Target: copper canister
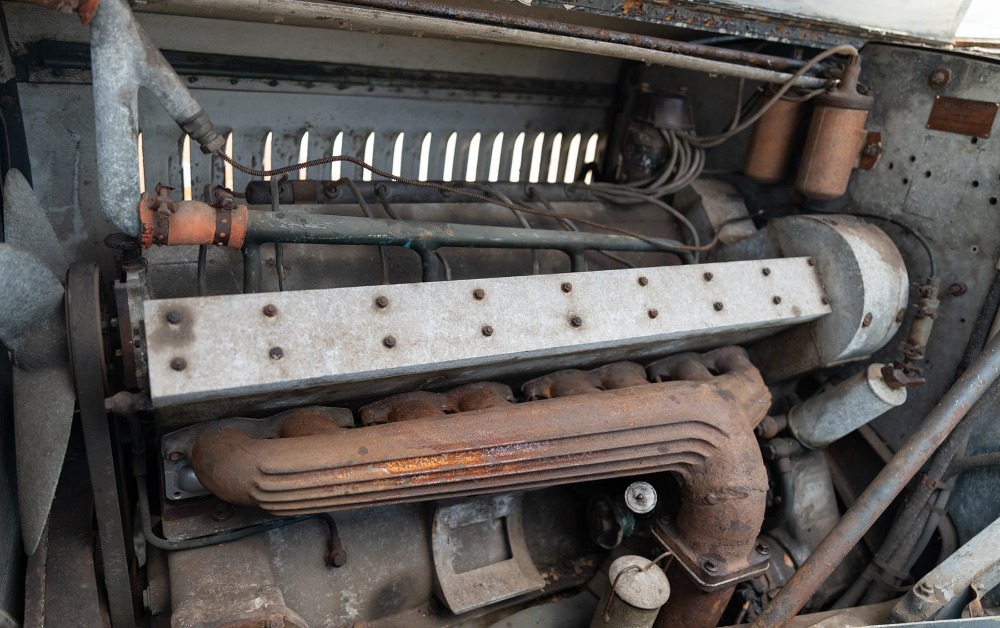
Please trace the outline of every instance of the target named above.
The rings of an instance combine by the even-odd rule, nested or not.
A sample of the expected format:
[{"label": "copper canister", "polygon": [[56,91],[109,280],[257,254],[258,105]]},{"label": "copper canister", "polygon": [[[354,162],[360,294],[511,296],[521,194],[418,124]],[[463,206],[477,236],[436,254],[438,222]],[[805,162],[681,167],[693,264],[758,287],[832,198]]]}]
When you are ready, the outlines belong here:
[{"label": "copper canister", "polygon": [[838,87],[831,92],[816,98],[815,106],[795,185],[799,191],[811,198],[824,200],[835,199],[846,193],[852,171],[856,166],[867,135],[865,124],[874,100],[869,96],[860,94],[857,90],[857,83],[860,70],[860,57],[854,57],[845,69],[843,78]]},{"label": "copper canister", "polygon": [[785,177],[794,148],[795,135],[801,121],[804,102],[798,99],[780,98],[755,124],[745,158],[744,173],[748,178],[761,183],[770,184],[782,181]]}]

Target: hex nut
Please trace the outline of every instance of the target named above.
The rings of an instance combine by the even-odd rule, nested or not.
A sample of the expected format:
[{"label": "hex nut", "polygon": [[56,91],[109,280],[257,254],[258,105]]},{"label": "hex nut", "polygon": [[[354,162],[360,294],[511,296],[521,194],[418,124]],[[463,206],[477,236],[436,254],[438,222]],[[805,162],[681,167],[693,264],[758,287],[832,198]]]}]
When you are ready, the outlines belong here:
[{"label": "hex nut", "polygon": [[277,307],[273,304],[266,304],[262,310],[263,314],[268,317],[274,317],[277,313]]},{"label": "hex nut", "polygon": [[375,299],[375,303],[378,308],[383,309],[389,306],[389,300],[385,295],[380,295]]},{"label": "hex nut", "polygon": [[715,302],[713,305],[715,311],[722,311],[724,308],[724,304],[721,302]]},{"label": "hex nut", "polygon": [[707,282],[713,281],[712,280],[714,276],[713,273],[709,272],[705,272],[703,275],[703,279]]},{"label": "hex nut", "polygon": [[644,287],[648,285],[648,278],[644,276],[641,276],[638,278],[638,282],[640,286]]},{"label": "hex nut", "polygon": [[650,309],[649,309],[647,314],[650,319],[654,319],[658,317],[659,313],[657,309],[653,308],[652,308]]},{"label": "hex nut", "polygon": [[282,347],[274,347],[270,349],[269,354],[270,358],[274,360],[278,360],[282,358],[284,354]]},{"label": "hex nut", "polygon": [[779,296],[775,296],[772,298],[772,302],[776,305],[780,304],[782,301],[781,297]]},{"label": "hex nut", "polygon": [[177,357],[172,359],[170,365],[173,370],[178,371],[182,371],[186,368],[187,364],[185,359],[181,357]]},{"label": "hex nut", "polygon": [[493,327],[489,325],[484,325],[481,330],[483,335],[484,336],[488,337],[493,335],[494,331]]},{"label": "hex nut", "polygon": [[771,269],[767,267],[763,267],[761,273],[765,276],[769,276],[771,273]]},{"label": "hex nut", "polygon": [[477,288],[473,290],[473,295],[474,299],[479,300],[483,300],[485,297],[485,291],[481,288]]},{"label": "hex nut", "polygon": [[393,348],[397,342],[394,336],[388,334],[383,340],[383,345],[388,348]]},{"label": "hex nut", "polygon": [[183,318],[182,314],[176,310],[172,310],[167,312],[166,317],[167,322],[171,324],[176,324],[180,323]]},{"label": "hex nut", "polygon": [[582,318],[578,316],[573,316],[570,320],[570,324],[574,327],[580,327],[583,323]]},{"label": "hex nut", "polygon": [[569,282],[563,282],[561,285],[561,289],[563,293],[568,293],[572,291],[572,284]]}]

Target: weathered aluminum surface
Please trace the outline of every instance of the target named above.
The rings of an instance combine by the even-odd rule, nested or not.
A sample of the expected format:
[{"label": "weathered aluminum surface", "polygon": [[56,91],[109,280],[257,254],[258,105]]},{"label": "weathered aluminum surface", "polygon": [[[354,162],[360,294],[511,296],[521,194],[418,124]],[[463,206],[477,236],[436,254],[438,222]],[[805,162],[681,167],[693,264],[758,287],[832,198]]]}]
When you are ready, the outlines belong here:
[{"label": "weathered aluminum surface", "polygon": [[886,345],[899,328],[907,304],[909,288],[906,266],[893,241],[879,228],[847,215],[805,215],[770,221],[767,232],[732,245],[736,249],[757,243],[774,244],[783,256],[812,255],[820,278],[833,309],[833,315],[782,333],[769,342],[760,344],[752,350],[754,360],[769,381],[784,379],[816,369],[865,358]]},{"label": "weathered aluminum surface", "polygon": [[883,365],[875,363],[870,365],[863,371],[794,407],[788,413],[788,425],[790,430],[800,442],[813,449],[821,449],[888,411],[905,403],[907,395],[905,388],[892,389],[884,380],[881,373]]},{"label": "weathered aluminum surface", "polygon": [[650,566],[650,559],[640,556],[626,555],[618,558],[611,564],[607,575],[610,586],[605,591],[594,613],[590,624],[590,628],[651,628],[659,610],[668,601],[670,594],[670,584],[662,569],[657,565]]},{"label": "weathered aluminum surface", "polygon": [[970,540],[916,583],[892,609],[889,617],[896,622],[915,622],[933,619],[958,619],[965,606],[977,596],[976,590],[987,592],[1000,583],[1000,520],[997,520]]},{"label": "weathered aluminum surface", "polygon": [[[462,613],[543,588],[546,584],[533,562],[525,540],[522,518],[523,494],[508,493],[438,505],[434,513],[431,532],[431,546],[434,562],[434,570],[443,600],[455,614]],[[487,552],[480,551],[491,545],[485,536],[498,537],[501,549],[509,549],[510,556],[499,561],[468,569],[459,569],[459,557],[464,554],[486,553],[471,560],[485,562],[490,558]],[[471,534],[460,535],[461,529],[476,526]]]},{"label": "weathered aluminum surface", "polygon": [[[493,377],[504,372],[565,366],[621,357],[629,358],[758,337],[790,325],[817,319],[828,312],[814,271],[803,258],[746,262],[403,285],[150,301],[145,304],[145,329],[153,406],[291,390],[300,395],[308,388],[332,387],[333,397],[399,390],[401,381],[415,387],[438,382],[446,373],[451,381],[470,377],[464,369],[477,368],[476,378]],[[262,312],[269,303],[278,309],[273,317]],[[181,315],[177,324],[167,321],[169,311]],[[389,299],[386,308],[376,304],[379,295]],[[175,370],[177,358],[186,361],[183,370]],[[275,347],[282,349],[280,360],[271,356]],[[484,335],[484,326],[493,327],[492,335]],[[476,299],[475,290],[483,290],[483,299]],[[233,333],[234,321],[239,321],[239,333]]]}]

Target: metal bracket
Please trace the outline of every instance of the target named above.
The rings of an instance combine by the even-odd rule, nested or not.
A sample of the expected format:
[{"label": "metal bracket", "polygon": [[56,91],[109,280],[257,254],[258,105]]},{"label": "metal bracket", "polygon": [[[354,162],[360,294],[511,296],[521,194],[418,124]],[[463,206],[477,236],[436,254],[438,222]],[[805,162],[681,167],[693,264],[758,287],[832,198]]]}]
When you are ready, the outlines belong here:
[{"label": "metal bracket", "polygon": [[[522,493],[513,493],[440,504],[434,514],[432,532],[432,550],[440,596],[455,614],[462,613],[543,588],[545,583],[534,564],[526,545],[522,522]],[[478,524],[484,524],[500,519],[500,526],[505,532],[510,557],[505,560],[460,572],[456,568],[456,560],[461,554],[476,550],[464,546],[462,540],[456,533],[459,529]]]},{"label": "metal bracket", "polygon": [[652,528],[653,537],[666,549],[671,551],[680,565],[691,577],[697,586],[706,591],[716,590],[754,578],[767,572],[770,563],[766,546],[759,544],[749,552],[745,559],[728,560],[720,555],[697,554],[688,547],[678,532],[674,523],[666,518],[661,517]]}]

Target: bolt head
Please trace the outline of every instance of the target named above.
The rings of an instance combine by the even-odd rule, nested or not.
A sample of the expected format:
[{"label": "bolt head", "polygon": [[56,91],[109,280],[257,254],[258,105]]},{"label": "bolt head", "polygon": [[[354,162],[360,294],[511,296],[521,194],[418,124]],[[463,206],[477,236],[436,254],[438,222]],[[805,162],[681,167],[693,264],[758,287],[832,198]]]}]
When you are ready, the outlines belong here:
[{"label": "bolt head", "polygon": [[572,291],[572,284],[569,282],[563,282],[561,285],[561,289],[563,293],[568,293]]},{"label": "bolt head", "polygon": [[178,311],[172,310],[166,313],[166,318],[167,322],[171,324],[176,324],[180,323],[183,318],[182,314]]},{"label": "bolt head", "polygon": [[821,299],[822,304],[826,305],[830,304],[830,300],[828,296],[824,295],[823,295]]},{"label": "bolt head", "polygon": [[648,310],[648,315],[650,319],[654,319],[657,318],[659,313],[657,309],[653,308]]},{"label": "bolt head", "polygon": [[769,555],[769,547],[766,543],[758,542],[755,547],[756,552],[760,554],[765,556]]},{"label": "bolt head", "polygon": [[577,316],[573,316],[570,320],[570,324],[574,327],[579,327],[581,326],[583,322],[581,317]]},{"label": "bolt head", "polygon": [[644,287],[648,285],[648,278],[644,276],[640,276],[638,279],[638,283],[639,285]]},{"label": "bolt head", "polygon": [[264,315],[268,317],[274,317],[277,313],[277,307],[273,304],[268,304],[263,307],[262,311]]},{"label": "bolt head", "polygon": [[482,334],[487,337],[492,336],[494,332],[494,330],[491,325],[487,325],[482,327]]},{"label": "bolt head", "polygon": [[872,324],[873,320],[873,314],[869,312],[864,317],[862,323],[862,327],[868,327]]},{"label": "bolt head", "polygon": [[718,571],[718,564],[714,561],[710,559],[706,559],[703,563],[703,567],[706,571],[710,573],[714,573]]},{"label": "bolt head", "polygon": [[376,298],[375,303],[378,308],[383,309],[389,306],[389,300],[385,295],[381,295]]},{"label": "bolt head", "polygon": [[769,276],[771,273],[771,269],[767,267],[763,267],[761,271],[764,277],[765,276]]},{"label": "bolt head", "polygon": [[185,359],[181,357],[177,357],[172,359],[170,365],[173,370],[178,371],[182,371],[186,368],[187,364]]},{"label": "bolt head", "polygon": [[951,76],[951,71],[946,68],[936,68],[930,75],[928,79],[928,86],[936,90],[945,87],[950,82]]},{"label": "bolt head", "polygon": [[282,358],[284,354],[282,347],[274,347],[270,349],[269,354],[270,358],[274,360],[278,360]]},{"label": "bolt head", "polygon": [[477,288],[473,290],[473,295],[474,299],[479,300],[483,300],[485,297],[485,291],[481,288]]},{"label": "bolt head", "polygon": [[772,298],[772,302],[776,305],[780,304],[782,301],[781,297],[779,296],[775,296]]},{"label": "bolt head", "polygon": [[724,304],[721,302],[715,302],[713,305],[714,310],[717,311],[722,311],[724,308]]},{"label": "bolt head", "polygon": [[167,456],[167,460],[175,462],[182,460],[186,458],[186,456],[183,452],[179,451],[171,451]]},{"label": "bolt head", "polygon": [[388,348],[391,348],[395,346],[397,342],[394,336],[388,334],[383,340],[383,345]]},{"label": "bolt head", "polygon": [[703,275],[703,279],[707,282],[711,281],[714,277],[713,273],[709,272],[705,272]]},{"label": "bolt head", "polygon": [[815,260],[814,259],[810,257],[809,259],[808,257],[807,264],[810,266],[815,266],[816,264]]}]

